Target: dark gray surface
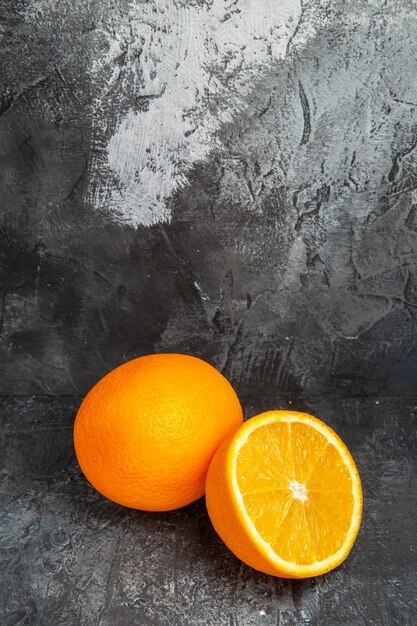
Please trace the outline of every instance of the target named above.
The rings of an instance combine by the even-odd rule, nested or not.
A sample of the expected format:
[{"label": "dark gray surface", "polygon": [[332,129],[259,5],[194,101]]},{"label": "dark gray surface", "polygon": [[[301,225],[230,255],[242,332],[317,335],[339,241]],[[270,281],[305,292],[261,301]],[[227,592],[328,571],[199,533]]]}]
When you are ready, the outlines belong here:
[{"label": "dark gray surface", "polygon": [[[250,4],[258,6],[260,24],[267,1],[167,0],[172,12],[151,11],[159,2],[116,0],[11,0],[0,4],[0,392],[9,396],[1,401],[1,506],[0,623],[51,626],[163,626],[375,626],[416,625],[416,536],[417,276],[417,8],[414,0],[306,0],[289,2],[296,17],[286,35],[271,27],[268,37],[287,42],[280,55],[251,38],[256,19],[244,21]],[[81,397],[106,372],[126,360],[149,352],[180,351],[204,357],[226,374],[243,398],[247,415],[292,401],[294,408],[311,410],[334,426],[350,446],[361,471],[365,489],[364,523],[353,553],[341,568],[317,580],[290,583],[258,574],[236,561],[212,531],[202,501],[175,513],[152,515],[125,510],[102,499],[86,484],[75,463],[71,440],[72,422]],[[196,75],[204,68],[207,84],[222,85],[214,95],[201,89],[187,112],[192,127],[183,145],[204,127],[203,156],[182,172],[180,143],[177,163],[185,182],[165,197],[167,218],[150,226],[123,218],[122,205],[111,201],[126,189],[108,162],[109,145],[128,112],[146,121],[146,112],[163,100],[165,117],[183,107],[184,83],[178,82],[179,99],[166,100],[175,82],[164,90],[147,92],[143,76],[154,61],[155,82],[160,81],[179,22],[190,9],[197,32],[218,15],[218,28],[209,29],[210,49],[195,62]],[[259,65],[248,71],[252,50],[259,52]],[[279,11],[275,6],[264,19],[274,25]],[[221,41],[224,23],[231,40]],[[213,45],[219,45],[219,58],[213,57]],[[144,212],[139,193],[136,209]]]},{"label": "dark gray surface", "polygon": [[[105,184],[115,189],[121,185],[106,165],[108,144],[120,119],[130,110],[139,114],[155,101],[136,96],[141,83],[142,57],[134,64],[128,23],[136,29],[153,3],[135,3],[135,24],[127,1],[106,0],[70,3],[40,0],[2,2],[0,150],[1,247],[0,392],[32,394],[83,394],[109,369],[134,356],[156,351],[184,351],[205,357],[238,384],[336,396],[416,393],[417,232],[417,80],[416,6],[410,0],[305,1],[285,58],[263,62],[243,97],[238,89],[239,65],[208,66],[207,73],[225,85],[225,94],[239,94],[239,105],[213,134],[204,159],[186,172],[184,187],[165,200],[172,221],[148,227],[121,223],[104,195],[99,206],[90,199]],[[162,14],[154,50],[156,75],[160,69],[158,57],[177,10]],[[113,62],[101,62],[118,36],[125,48]],[[191,2],[211,16],[213,1]],[[120,76],[104,98],[104,87],[116,71]],[[239,2],[229,18],[239,20]],[[138,73],[136,84],[128,72]]]},{"label": "dark gray surface", "polygon": [[417,622],[416,586],[417,433],[415,427],[417,399],[356,399],[307,401],[259,395],[256,399],[250,396],[244,402],[247,417],[272,406],[305,409],[320,416],[336,429],[350,447],[362,476],[364,491],[364,512],[362,528],[348,560],[334,571],[315,579],[291,582],[260,574],[236,560],[216,535],[207,516],[203,500],[176,512],[152,514],[129,510],[105,500],[88,485],[77,466],[72,447],[72,426],[79,399],[26,398],[1,400],[0,442],[3,453],[1,460],[1,509],[0,621],[1,625],[84,626],[343,626],[414,626]]}]

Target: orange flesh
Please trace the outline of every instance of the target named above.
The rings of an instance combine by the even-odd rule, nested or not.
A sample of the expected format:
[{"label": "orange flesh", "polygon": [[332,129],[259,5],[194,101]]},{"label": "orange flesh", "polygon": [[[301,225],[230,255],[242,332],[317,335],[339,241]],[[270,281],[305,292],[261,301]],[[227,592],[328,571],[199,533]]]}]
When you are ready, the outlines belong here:
[{"label": "orange flesh", "polygon": [[[271,547],[280,558],[301,565],[308,565],[325,559],[339,550],[344,542],[351,522],[354,505],[351,476],[341,455],[332,443],[318,431],[306,423],[293,421],[263,425],[249,435],[247,441],[239,450],[236,467],[237,480],[247,514],[252,520],[258,533]],[[258,454],[260,450],[264,451],[263,455]]]}]

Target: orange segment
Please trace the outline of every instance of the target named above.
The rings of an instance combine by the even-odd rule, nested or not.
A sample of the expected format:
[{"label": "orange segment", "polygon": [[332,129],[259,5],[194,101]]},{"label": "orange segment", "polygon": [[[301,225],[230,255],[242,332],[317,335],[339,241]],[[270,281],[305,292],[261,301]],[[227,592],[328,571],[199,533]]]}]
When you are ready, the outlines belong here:
[{"label": "orange segment", "polygon": [[345,533],[340,534],[340,529],[334,523],[334,522],[318,509],[317,510],[310,501],[305,504],[306,515],[305,515],[307,531],[311,541],[315,548],[315,559],[320,562],[329,555],[338,551],[342,544],[341,538],[345,537]]},{"label": "orange segment", "polygon": [[296,562],[299,564],[310,564],[316,560],[315,551],[315,547],[310,538],[306,524],[305,513],[305,508],[301,500],[292,498],[290,510],[285,519],[285,522],[281,524],[274,541],[271,545],[272,549],[284,559],[290,562]]},{"label": "orange segment", "polygon": [[291,433],[291,448],[293,461],[294,465],[297,469],[297,480],[302,483],[306,483],[312,475],[320,458],[325,452],[329,442],[325,436],[314,428],[308,427],[302,422],[287,423]]},{"label": "orange segment", "polygon": [[352,492],[352,478],[351,473],[339,451],[334,445],[329,444],[326,449],[323,455],[318,459],[317,464],[307,482],[307,488],[311,491],[322,491],[324,488],[327,492],[332,486],[334,490]]},{"label": "orange segment", "polygon": [[[248,495],[243,497],[244,505],[258,532],[265,540],[271,543],[275,540],[280,528],[288,514],[292,504],[292,499],[287,490],[281,489],[276,491],[264,492],[257,494]],[[270,524],[270,519],[274,519],[275,525]]]},{"label": "orange segment", "polygon": [[[288,479],[288,466],[291,461],[290,438],[290,432],[287,424],[273,424],[268,431],[255,431],[251,434],[250,439],[241,449],[237,461],[237,476],[240,490],[242,494],[251,493],[257,493],[261,491],[287,487]],[[261,449],[262,454],[258,453]]]},{"label": "orange segment", "polygon": [[233,552],[248,564],[259,570],[280,576],[301,578],[321,574],[339,565],[348,555],[359,529],[362,507],[362,495],[359,475],[351,455],[336,433],[318,419],[303,413],[283,411],[271,411],[251,419],[223,443],[215,455],[209,469],[206,486],[206,499],[209,514],[216,530]]}]

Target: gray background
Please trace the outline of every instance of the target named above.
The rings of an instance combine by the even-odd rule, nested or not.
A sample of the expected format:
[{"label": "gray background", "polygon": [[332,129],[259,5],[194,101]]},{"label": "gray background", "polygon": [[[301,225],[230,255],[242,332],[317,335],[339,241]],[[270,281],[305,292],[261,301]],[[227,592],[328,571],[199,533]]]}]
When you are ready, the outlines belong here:
[{"label": "gray background", "polygon": [[[209,133],[203,156],[184,168],[184,182],[164,198],[168,219],[155,219],[151,225],[121,217],[111,200],[123,184],[109,163],[109,146],[129,111],[143,119],[161,94],[141,95],[130,73],[135,66],[140,78],[142,58],[132,61],[132,41],[110,65],[98,62],[111,50],[117,28],[137,29],[154,3],[135,3],[135,21],[130,3],[119,1],[60,2],[15,0],[0,3],[1,26],[0,177],[1,224],[0,391],[2,399],[2,592],[0,622],[5,624],[294,625],[415,624],[415,463],[417,264],[417,5],[408,1],[303,1],[296,21],[290,22],[284,53],[261,63],[249,84],[244,45],[240,45],[241,64],[211,64],[205,70],[232,98],[237,94],[239,107],[225,95],[208,104],[201,96],[193,110],[195,128],[205,127],[208,105],[222,122]],[[80,399],[103,374],[122,362],[142,354],[169,351],[189,352],[207,359],[229,378],[241,396],[246,418],[263,409],[285,406],[311,410],[334,426],[351,446],[365,483],[365,515],[363,529],[349,561],[336,571],[314,581],[289,583],[260,575],[240,564],[215,537],[201,502],[174,513],[156,516],[120,509],[94,493],[79,473],[72,450],[71,429]],[[162,12],[154,47],[162,53],[171,23],[169,14]],[[237,19],[249,2],[227,2],[222,22]],[[217,15],[219,2],[189,2],[195,14]],[[108,91],[103,87],[116,70],[119,77]],[[179,3],[170,3],[179,11],[191,10]]]}]

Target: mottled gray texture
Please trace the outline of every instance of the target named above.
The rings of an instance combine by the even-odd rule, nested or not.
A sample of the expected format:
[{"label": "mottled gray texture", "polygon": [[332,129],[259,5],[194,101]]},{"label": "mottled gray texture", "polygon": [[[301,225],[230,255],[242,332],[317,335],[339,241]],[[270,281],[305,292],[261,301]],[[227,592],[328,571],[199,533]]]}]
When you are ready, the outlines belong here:
[{"label": "mottled gray texture", "polygon": [[[414,2],[306,1],[285,60],[265,64],[230,122],[216,132],[216,143],[206,159],[192,168],[186,185],[169,200],[171,222],[146,228],[123,225],[104,206],[95,209],[90,202],[95,187],[113,175],[105,164],[107,143],[123,114],[149,106],[121,81],[116,81],[104,102],[101,94],[115,67],[92,68],[94,60],[102,57],[114,35],[115,24],[128,14],[128,2],[114,2],[58,3],[36,1],[3,3],[1,137],[1,281],[0,392],[23,394],[84,394],[103,373],[133,356],[155,351],[183,351],[201,355],[221,369],[237,384],[336,396],[382,393],[407,394],[416,393],[417,229],[416,197],[417,119],[417,12]],[[213,69],[217,79],[234,86],[239,67]],[[126,57],[122,55],[113,62],[122,73]]]},{"label": "mottled gray texture", "polygon": [[[157,515],[125,509],[102,498],[83,478],[74,457],[71,434],[74,415],[79,403],[76,399],[35,399],[1,400],[0,443],[7,456],[1,458],[0,545],[0,621],[1,625],[50,626],[415,626],[417,619],[416,585],[417,488],[416,473],[417,442],[415,425],[417,402],[398,399],[298,401],[298,407],[320,415],[345,439],[355,458],[364,482],[364,517],[359,537],[347,561],[334,571],[315,579],[291,582],[258,573],[236,559],[216,535],[207,516],[203,500],[175,512]],[[247,417],[272,406],[292,407],[287,397],[259,397],[255,400],[243,398]]]}]

